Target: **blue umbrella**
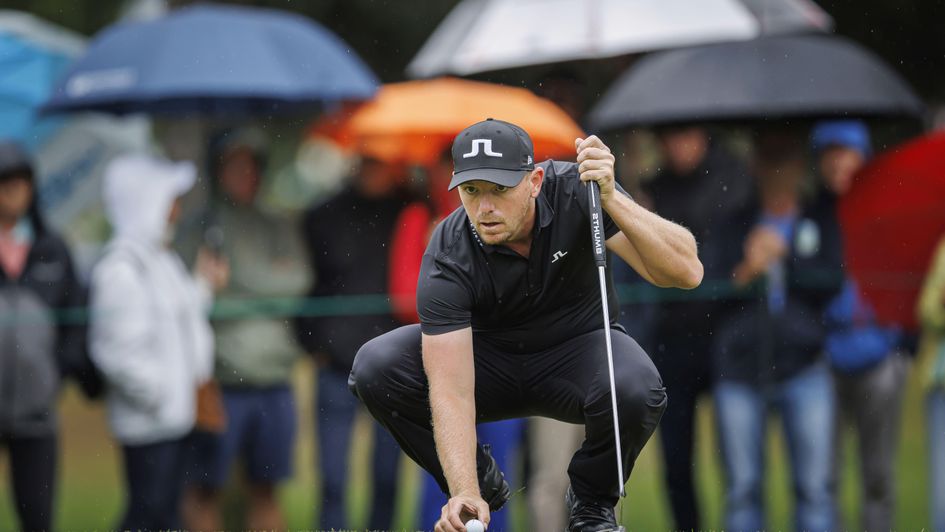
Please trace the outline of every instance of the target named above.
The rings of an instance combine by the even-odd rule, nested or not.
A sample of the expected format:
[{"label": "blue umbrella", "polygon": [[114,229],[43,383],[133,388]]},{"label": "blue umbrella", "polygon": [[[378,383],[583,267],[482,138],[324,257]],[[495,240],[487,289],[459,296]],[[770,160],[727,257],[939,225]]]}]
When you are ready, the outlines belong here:
[{"label": "blue umbrella", "polygon": [[378,81],[356,54],[339,38],[314,22],[301,16],[273,10],[219,5],[199,5],[178,10],[158,20],[117,25],[106,29],[93,40],[85,56],[81,58],[61,81],[44,107],[44,112],[101,111],[116,114],[137,112],[210,114],[271,112],[295,105],[371,98],[377,90]]}]

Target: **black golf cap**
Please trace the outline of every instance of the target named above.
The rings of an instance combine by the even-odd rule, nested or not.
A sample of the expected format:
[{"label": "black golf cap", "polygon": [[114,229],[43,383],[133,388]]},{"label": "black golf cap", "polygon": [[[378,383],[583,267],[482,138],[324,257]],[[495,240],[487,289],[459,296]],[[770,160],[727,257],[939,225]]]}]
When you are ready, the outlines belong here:
[{"label": "black golf cap", "polygon": [[449,185],[450,190],[468,181],[482,180],[508,187],[513,187],[519,184],[525,173],[535,168],[533,144],[529,136],[522,128],[510,123],[490,118],[484,121],[471,125],[458,134],[452,146],[452,155],[454,167],[453,176]]}]

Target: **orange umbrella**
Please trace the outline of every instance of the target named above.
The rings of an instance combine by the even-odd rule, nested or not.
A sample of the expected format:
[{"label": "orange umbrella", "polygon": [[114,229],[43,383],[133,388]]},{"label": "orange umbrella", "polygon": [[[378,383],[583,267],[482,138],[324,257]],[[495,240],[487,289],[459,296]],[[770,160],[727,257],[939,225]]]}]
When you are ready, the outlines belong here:
[{"label": "orange umbrella", "polygon": [[449,78],[389,84],[382,86],[375,99],[355,109],[346,109],[325,118],[315,128],[313,134],[331,137],[342,145],[388,161],[427,165],[433,163],[451,144],[454,137],[464,128],[487,118],[504,120],[518,125],[528,132],[534,143],[536,160],[540,161],[548,158],[573,159],[575,155],[574,138],[585,136],[580,127],[559,107],[523,88]]}]

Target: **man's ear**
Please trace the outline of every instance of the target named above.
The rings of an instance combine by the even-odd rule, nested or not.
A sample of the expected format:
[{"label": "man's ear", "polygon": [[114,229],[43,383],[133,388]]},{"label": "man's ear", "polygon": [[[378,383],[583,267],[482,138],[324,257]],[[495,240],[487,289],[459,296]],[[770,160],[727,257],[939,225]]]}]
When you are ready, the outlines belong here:
[{"label": "man's ear", "polygon": [[530,181],[532,191],[531,193],[531,197],[535,198],[539,195],[543,182],[544,169],[541,167],[537,167],[529,174],[528,178]]}]

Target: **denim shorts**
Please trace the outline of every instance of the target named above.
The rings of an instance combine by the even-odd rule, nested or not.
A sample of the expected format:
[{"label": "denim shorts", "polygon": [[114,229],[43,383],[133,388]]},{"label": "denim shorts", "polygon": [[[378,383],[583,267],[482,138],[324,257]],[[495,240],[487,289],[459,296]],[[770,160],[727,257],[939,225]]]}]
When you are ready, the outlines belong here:
[{"label": "denim shorts", "polygon": [[249,481],[256,484],[276,483],[290,477],[292,473],[292,458],[297,427],[295,404],[291,389],[286,385],[259,389],[247,388],[223,388],[223,399],[227,417],[226,430],[220,434],[197,432],[191,439],[192,465],[188,477],[196,484],[210,488],[220,488],[226,483],[232,464],[239,458]]}]

